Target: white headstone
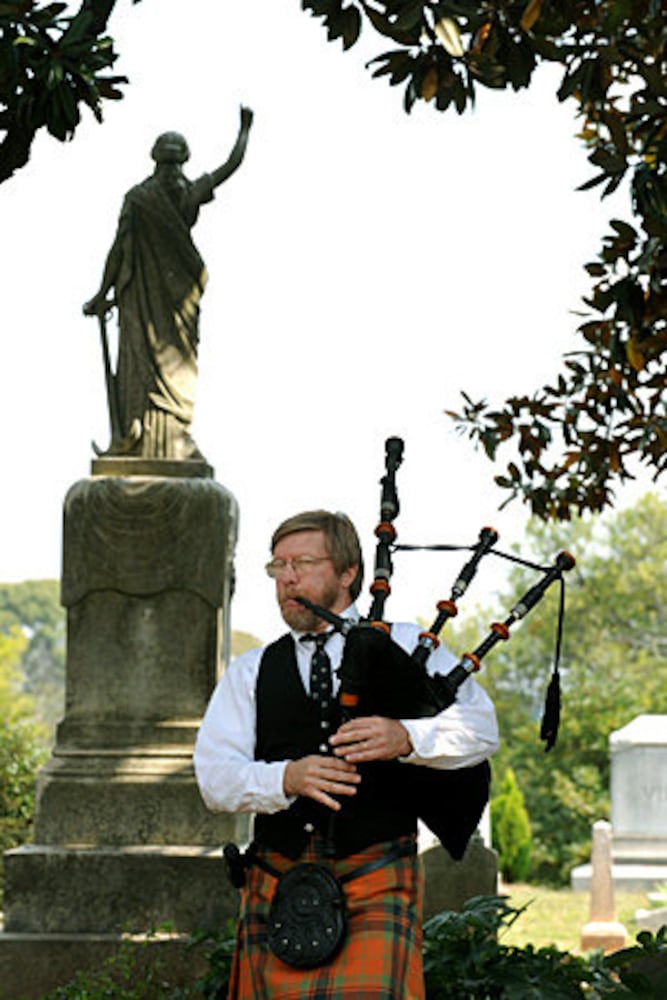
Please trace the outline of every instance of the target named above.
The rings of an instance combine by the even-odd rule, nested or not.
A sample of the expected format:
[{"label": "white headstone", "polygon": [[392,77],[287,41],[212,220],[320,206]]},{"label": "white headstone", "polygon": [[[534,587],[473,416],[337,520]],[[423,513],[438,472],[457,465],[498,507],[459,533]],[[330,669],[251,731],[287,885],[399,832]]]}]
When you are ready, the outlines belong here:
[{"label": "white headstone", "polygon": [[[650,889],[667,880],[667,715],[639,715],[621,729],[611,733],[609,741],[611,760],[611,809],[613,876],[615,889],[639,890]],[[591,882],[591,865],[585,865],[573,870],[571,879],[572,889],[589,890]]]}]

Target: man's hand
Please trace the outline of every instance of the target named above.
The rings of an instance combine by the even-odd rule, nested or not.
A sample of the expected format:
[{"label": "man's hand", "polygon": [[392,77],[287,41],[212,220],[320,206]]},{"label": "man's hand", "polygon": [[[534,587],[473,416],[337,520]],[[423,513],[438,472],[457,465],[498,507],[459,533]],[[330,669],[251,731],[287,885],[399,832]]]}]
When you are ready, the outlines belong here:
[{"label": "man's hand", "polygon": [[406,729],[400,721],[378,716],[355,718],[343,724],[330,739],[334,755],[352,764],[377,760],[390,760],[410,754],[413,749]]},{"label": "man's hand", "polygon": [[310,755],[303,758],[289,762],[285,768],[283,784],[285,794],[289,796],[298,795],[309,797],[337,812],[342,805],[331,796],[338,795],[353,796],[356,792],[356,787],[361,779],[353,765],[330,756]]}]

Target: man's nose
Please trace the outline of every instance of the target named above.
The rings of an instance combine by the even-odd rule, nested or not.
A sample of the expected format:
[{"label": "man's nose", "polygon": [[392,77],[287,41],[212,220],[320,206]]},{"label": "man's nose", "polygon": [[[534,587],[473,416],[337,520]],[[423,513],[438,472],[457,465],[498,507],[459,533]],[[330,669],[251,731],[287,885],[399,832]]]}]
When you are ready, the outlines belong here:
[{"label": "man's nose", "polygon": [[281,578],[283,582],[288,581],[292,582],[298,580],[299,576],[295,566],[292,560],[286,560],[281,573]]}]

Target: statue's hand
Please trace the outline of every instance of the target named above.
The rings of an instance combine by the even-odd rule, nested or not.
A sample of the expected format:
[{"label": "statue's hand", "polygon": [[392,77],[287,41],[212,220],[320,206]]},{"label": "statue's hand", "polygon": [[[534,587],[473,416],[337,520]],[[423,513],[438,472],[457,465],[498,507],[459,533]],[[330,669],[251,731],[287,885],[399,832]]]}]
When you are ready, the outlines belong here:
[{"label": "statue's hand", "polygon": [[114,299],[108,300],[103,293],[99,293],[90,300],[83,304],[83,313],[87,316],[96,316],[103,317],[114,306]]},{"label": "statue's hand", "polygon": [[241,128],[247,132],[250,128],[253,121],[254,115],[253,111],[245,106],[241,106],[240,112]]}]

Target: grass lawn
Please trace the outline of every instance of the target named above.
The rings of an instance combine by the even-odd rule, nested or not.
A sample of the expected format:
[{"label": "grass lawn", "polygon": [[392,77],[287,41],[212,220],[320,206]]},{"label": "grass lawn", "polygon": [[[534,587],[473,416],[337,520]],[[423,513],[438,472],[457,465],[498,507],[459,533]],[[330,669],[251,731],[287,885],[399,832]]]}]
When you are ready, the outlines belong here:
[{"label": "grass lawn", "polygon": [[[520,946],[531,944],[537,947],[553,945],[564,951],[579,952],[580,931],[590,918],[590,898],[588,892],[574,892],[567,888],[553,889],[522,884],[512,884],[501,887],[501,894],[509,897],[509,904],[516,908],[529,904],[525,912],[520,915],[514,925],[503,933],[501,939],[502,943]],[[633,944],[638,930],[634,918],[635,911],[640,908],[649,909],[646,892],[617,892],[615,896],[617,920],[625,926],[628,934],[628,944]]]}]

